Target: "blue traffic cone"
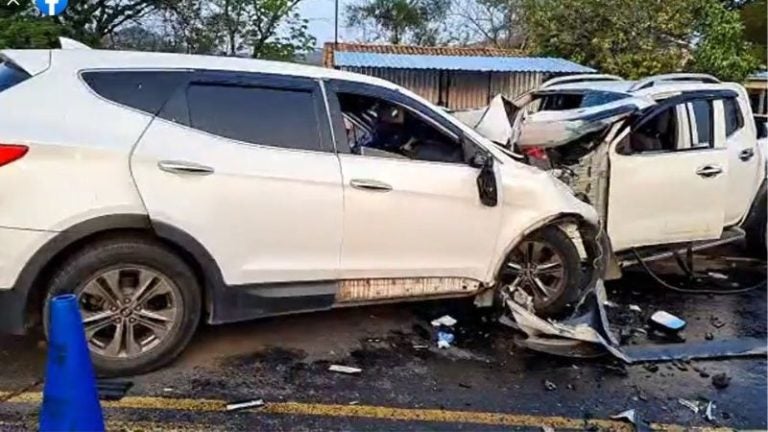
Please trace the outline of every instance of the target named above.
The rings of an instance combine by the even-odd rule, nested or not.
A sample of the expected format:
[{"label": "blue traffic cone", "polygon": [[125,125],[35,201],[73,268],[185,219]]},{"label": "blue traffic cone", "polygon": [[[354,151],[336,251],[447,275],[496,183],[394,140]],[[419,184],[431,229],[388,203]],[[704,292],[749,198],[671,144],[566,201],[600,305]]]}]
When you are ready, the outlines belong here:
[{"label": "blue traffic cone", "polygon": [[104,431],[104,422],[97,391],[96,382],[79,310],[77,297],[71,293],[54,297],[50,301],[49,339],[42,408],[40,416],[40,431]]}]

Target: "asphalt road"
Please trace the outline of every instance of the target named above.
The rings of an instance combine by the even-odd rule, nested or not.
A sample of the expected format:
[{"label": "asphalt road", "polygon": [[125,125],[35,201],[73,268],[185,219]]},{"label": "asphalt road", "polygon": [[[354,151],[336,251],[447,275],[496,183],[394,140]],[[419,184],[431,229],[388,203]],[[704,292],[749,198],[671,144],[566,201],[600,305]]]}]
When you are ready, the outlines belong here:
[{"label": "asphalt road", "polygon": [[[470,302],[457,300],[347,309],[202,329],[182,357],[167,369],[129,379],[134,385],[121,401],[105,403],[105,413],[110,430],[479,430],[539,429],[544,424],[560,429],[617,430],[628,427],[608,419],[611,415],[634,407],[642,420],[660,428],[700,426],[766,430],[766,358],[752,358],[697,361],[626,366],[610,358],[573,360],[536,353],[514,346],[514,331],[495,322],[492,316],[476,313]],[[661,308],[688,320],[684,336],[687,341],[701,341],[710,333],[714,341],[739,337],[766,337],[766,290],[722,296],[679,294],[663,290],[642,273],[630,273],[619,283],[609,284],[609,298],[620,306],[608,309],[616,329],[642,328],[648,315]],[[39,382],[45,360],[45,345],[34,337],[14,338],[0,338],[0,392],[19,391],[18,395],[0,404],[0,430],[35,429],[40,400]],[[458,319],[455,348],[436,350],[429,321],[446,313]],[[738,271],[722,260],[699,260],[701,264],[730,277],[719,284],[745,286],[756,278],[765,278],[765,270]],[[679,398],[715,402],[714,423],[679,403]],[[223,412],[225,402],[262,398],[266,406],[237,412]],[[363,373],[353,376],[327,371],[330,363],[360,367]],[[631,338],[625,329],[628,344],[665,343],[636,333]],[[732,381],[721,390],[712,385],[712,376],[725,372]],[[640,306],[640,313],[628,310],[630,303]]]}]

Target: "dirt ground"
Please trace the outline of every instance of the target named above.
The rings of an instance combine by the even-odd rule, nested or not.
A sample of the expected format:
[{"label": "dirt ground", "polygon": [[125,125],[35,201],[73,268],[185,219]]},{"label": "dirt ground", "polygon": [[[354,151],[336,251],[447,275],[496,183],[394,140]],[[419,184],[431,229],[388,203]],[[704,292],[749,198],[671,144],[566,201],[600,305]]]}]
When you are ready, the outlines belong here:
[{"label": "dirt ground", "polygon": [[[133,385],[121,401],[105,403],[105,414],[110,430],[499,430],[522,429],[538,430],[545,424],[560,430],[632,430],[609,419],[612,414],[634,408],[642,422],[657,428],[717,427],[766,430],[766,358],[744,358],[627,365],[608,357],[593,359],[567,359],[528,351],[514,345],[515,331],[497,323],[491,314],[477,313],[470,301],[452,300],[339,310],[216,327],[203,327],[181,358],[163,370],[127,379]],[[608,284],[609,299],[619,306],[608,308],[612,323],[627,344],[670,343],[630,329],[644,328],[649,315],[661,308],[688,321],[683,338],[688,342],[745,337],[766,338],[766,289],[735,295],[698,295],[673,293],[660,287],[642,272],[629,272],[620,282]],[[45,360],[45,345],[33,336],[0,338],[0,392],[20,391],[19,395],[0,404],[0,430],[35,429],[40,400],[40,380]],[[739,271],[724,260],[699,258],[697,265],[729,276],[724,284],[737,289],[765,277],[764,267]],[[455,347],[437,350],[429,321],[447,313],[458,319]],[[679,403],[680,398],[700,402],[713,401],[713,422]],[[225,402],[263,398],[265,406],[236,412],[223,411]],[[362,368],[360,375],[346,375],[327,371],[332,363]],[[723,372],[731,379],[727,388],[713,386],[712,377]],[[628,309],[631,303],[640,307],[640,312]],[[708,286],[703,280],[695,288]]]}]

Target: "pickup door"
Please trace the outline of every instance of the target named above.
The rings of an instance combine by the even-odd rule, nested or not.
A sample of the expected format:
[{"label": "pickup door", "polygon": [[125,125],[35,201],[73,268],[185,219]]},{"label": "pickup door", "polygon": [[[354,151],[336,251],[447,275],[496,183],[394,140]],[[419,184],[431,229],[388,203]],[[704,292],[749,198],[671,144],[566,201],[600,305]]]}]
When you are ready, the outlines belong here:
[{"label": "pickup door", "polygon": [[721,99],[737,95],[732,91],[700,91],[671,98],[647,110],[616,136],[610,150],[610,177],[607,222],[608,232],[616,251],[641,246],[719,238],[724,226],[729,163],[726,147]]}]

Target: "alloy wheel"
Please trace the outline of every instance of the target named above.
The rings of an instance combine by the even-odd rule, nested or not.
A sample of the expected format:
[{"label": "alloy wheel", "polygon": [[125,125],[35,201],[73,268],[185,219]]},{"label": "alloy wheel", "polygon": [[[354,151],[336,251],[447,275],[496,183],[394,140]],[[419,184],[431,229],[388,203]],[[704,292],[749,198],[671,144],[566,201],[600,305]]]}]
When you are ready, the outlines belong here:
[{"label": "alloy wheel", "polygon": [[160,344],[177,324],[181,316],[181,297],[179,289],[168,277],[157,271],[143,266],[123,266],[103,270],[76,290],[87,341],[90,349],[95,354],[111,358],[134,358],[146,353]]},{"label": "alloy wheel", "polygon": [[520,288],[533,297],[536,303],[546,304],[556,298],[563,290],[567,281],[564,260],[557,250],[547,243],[535,240],[526,240],[516,247],[510,254],[504,266],[502,273],[503,282],[512,290]]}]

